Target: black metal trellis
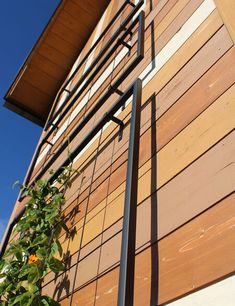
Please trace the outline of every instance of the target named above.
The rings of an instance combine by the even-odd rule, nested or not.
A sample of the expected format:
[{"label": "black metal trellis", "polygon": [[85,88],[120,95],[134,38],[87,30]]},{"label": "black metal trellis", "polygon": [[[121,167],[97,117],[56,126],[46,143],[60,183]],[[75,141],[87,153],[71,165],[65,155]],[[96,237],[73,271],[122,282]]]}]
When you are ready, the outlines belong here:
[{"label": "black metal trellis", "polygon": [[[46,162],[44,166],[35,177],[33,182],[42,177],[67,146],[71,142],[114,92],[117,92],[120,96],[116,103],[107,111],[94,127],[82,140],[66,159],[62,162],[58,168],[50,177],[48,181],[52,183],[56,180],[63,170],[89,143],[108,121],[112,121],[119,125],[121,131],[124,126],[123,122],[115,116],[116,112],[133,96],[130,127],[127,174],[126,185],[124,212],[120,266],[118,296],[118,306],[133,306],[134,286],[135,252],[136,234],[137,195],[138,183],[138,171],[139,149],[140,125],[141,100],[142,92],[142,81],[138,78],[125,92],[121,92],[118,87],[138,64],[144,58],[144,12],[141,12],[137,18],[128,26],[127,25],[143,3],[141,0],[134,8],[132,12],[126,19],[122,25],[116,37],[107,43],[111,46],[114,41],[124,29],[124,33],[98,66],[98,69],[112,53],[116,50],[117,46],[121,44],[125,45],[124,39],[128,36],[138,23],[137,56],[112,85],[109,89],[98,101],[69,136],[69,139],[64,142],[50,159]],[[57,119],[56,124],[51,125],[55,120],[58,115],[57,113],[48,120],[46,127],[52,125],[52,127],[48,132],[38,147],[35,154],[26,177],[25,184],[29,182],[31,176],[41,149],[44,144],[48,142],[48,138],[65,115],[91,81],[95,74],[93,72],[77,95],[74,96],[69,104],[64,103],[61,109],[63,115]],[[14,226],[24,214],[25,209],[22,210],[9,225],[0,253],[0,259],[5,251]],[[82,78],[75,87],[75,91],[70,93],[71,97],[77,90],[84,80]],[[104,48],[98,58],[102,58],[106,51]],[[94,64],[93,68],[97,65],[98,61]],[[98,71],[96,66],[95,73]],[[92,70],[88,69],[90,74]]]},{"label": "black metal trellis", "polygon": [[[104,116],[97,124],[91,132],[94,137],[103,127],[106,123],[115,118],[115,114],[127,101],[127,100],[133,96],[132,101],[132,106],[130,124],[128,159],[125,194],[124,212],[123,223],[122,240],[119,279],[118,298],[118,306],[133,306],[134,286],[135,252],[136,234],[137,197],[138,185],[138,174],[139,152],[140,124],[142,89],[142,81],[138,78],[119,99],[115,104]],[[78,146],[72,154],[77,154],[84,148]],[[70,295],[75,293],[75,287],[69,294]],[[88,141],[85,137],[84,142],[84,147]],[[53,175],[50,179],[54,180]],[[118,120],[117,124],[119,124],[119,119]]]},{"label": "black metal trellis", "polygon": [[[50,159],[45,163],[45,165],[38,173],[34,178],[33,182],[37,180],[44,174],[48,171],[53,163],[66,148],[68,145],[84,127],[89,121],[96,113],[106,101],[114,92],[118,91],[118,87],[126,78],[144,57],[144,14],[143,10],[131,25],[130,24],[129,30],[133,29],[137,24],[139,25],[138,30],[137,52],[137,56],[135,58],[123,72],[115,81],[106,93],[100,98],[92,109],[88,113],[80,123],[69,136],[60,146]],[[27,185],[29,181],[35,165],[38,156],[41,148],[41,144],[37,149],[32,163],[26,177],[24,184]],[[123,40],[129,33],[126,31],[123,36]],[[42,142],[48,139],[47,134]],[[115,52],[114,48],[111,53]]]},{"label": "black metal trellis", "polygon": [[[123,22],[119,29],[113,35],[110,39],[109,41],[104,47],[101,52],[105,52],[123,30],[143,4],[145,0],[140,0],[136,5],[131,2],[133,1],[127,0],[126,0],[120,8],[107,26],[104,30],[91,48],[75,70],[65,83],[58,93],[56,100],[51,110],[49,115],[45,126],[45,130],[46,130],[51,126],[50,123],[53,122],[56,117],[56,116],[60,114],[64,106],[61,106],[55,113],[55,109],[57,106],[61,96],[64,91],[69,93],[69,95],[66,99],[64,103],[68,102],[71,96],[76,90],[75,88],[73,91],[68,91],[67,88],[66,88],[76,75],[76,74],[85,62],[95,49],[102,39],[107,33],[113,25],[115,22],[121,15],[125,9],[127,5],[131,5],[134,9],[132,11],[128,16]],[[86,75],[88,74],[87,72]]]},{"label": "black metal trellis", "polygon": [[[132,110],[130,128],[128,162],[126,187],[123,226],[122,243],[119,282],[118,306],[126,306],[132,305],[133,298],[134,284],[135,248],[136,234],[136,220],[137,198],[138,174],[139,145],[140,127],[140,114],[141,106],[142,84],[141,80],[137,79],[133,84],[118,100],[114,105],[100,120],[93,129],[83,140],[71,154],[63,163],[59,169],[49,178],[49,182],[53,182],[61,173],[61,167],[69,164],[71,160],[78,154],[103,127],[106,123],[115,118],[115,114],[129,98],[133,95]],[[0,257],[4,254],[11,232],[8,230],[8,237],[6,237],[5,242],[2,247]],[[20,219],[24,212],[24,209],[13,221],[9,227],[11,230]]]},{"label": "black metal trellis", "polygon": [[[105,60],[114,53],[117,47],[121,45],[124,40],[134,28],[138,23],[137,53],[135,58],[117,79],[108,90],[98,101],[92,109],[85,117],[82,121],[69,137],[69,139],[63,143],[57,151],[53,156],[47,163],[43,169],[39,172],[34,181],[43,175],[49,168],[55,160],[67,146],[77,134],[94,115],[97,111],[106,101],[114,92],[118,92],[118,87],[126,78],[130,73],[139,63],[143,59],[144,55],[144,12],[142,11],[136,19],[127,27],[126,23],[130,21],[130,16],[132,17],[134,11],[136,14],[136,9],[142,1],[139,2],[139,3],[123,23],[120,28],[126,29],[124,33],[118,40],[105,57]],[[82,88],[75,95],[72,99],[69,104],[63,103],[66,107],[59,118],[57,119],[56,123],[51,122],[52,126],[50,130],[46,134],[38,146],[34,155],[33,159],[31,163],[24,182],[25,185],[28,185],[39,155],[44,144],[47,143],[49,138],[55,130],[60,121],[61,121],[76,101],[82,90]],[[105,62],[104,59],[102,61],[96,69],[95,71],[98,72],[98,68]],[[83,85],[83,87],[87,87],[92,78],[90,77],[88,82]],[[104,48],[99,55],[99,58],[101,58],[105,52]],[[113,43],[109,41],[108,44],[109,46]],[[120,35],[120,29],[117,31]],[[21,195],[18,199],[21,200]],[[73,92],[70,93],[73,95]],[[114,35],[116,36],[116,32]],[[77,84],[75,87],[77,88]]]}]

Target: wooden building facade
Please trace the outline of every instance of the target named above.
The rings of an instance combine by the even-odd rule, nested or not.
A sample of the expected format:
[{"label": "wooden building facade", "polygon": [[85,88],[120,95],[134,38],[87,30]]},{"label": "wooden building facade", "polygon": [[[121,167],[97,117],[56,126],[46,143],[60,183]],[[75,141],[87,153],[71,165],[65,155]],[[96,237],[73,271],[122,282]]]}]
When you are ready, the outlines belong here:
[{"label": "wooden building facade", "polygon": [[[28,118],[45,126],[26,178],[28,184],[41,177],[50,179],[49,169],[58,170],[72,161],[73,168],[78,170],[66,195],[66,202],[63,213],[69,228],[75,230],[74,238],[69,238],[63,233],[60,238],[68,263],[66,271],[57,277],[51,271],[44,279],[43,292],[56,298],[64,306],[70,305],[85,306],[117,306],[124,205],[127,201],[127,194],[132,185],[126,185],[128,168],[138,159],[138,172],[134,169],[132,180],[138,182],[138,191],[133,190],[132,201],[136,197],[137,214],[136,225],[134,288],[134,306],[158,305],[187,306],[232,306],[235,302],[235,150],[235,0],[202,0],[90,1],[67,0],[62,2],[6,95],[7,106]],[[136,110],[136,123],[138,131],[138,112],[140,116],[140,128],[138,141],[131,127],[136,104],[141,103],[141,111]],[[23,210],[25,199],[17,201],[11,220]],[[139,154],[127,158],[132,146],[138,147]],[[130,223],[135,223],[135,218],[131,214]]]}]

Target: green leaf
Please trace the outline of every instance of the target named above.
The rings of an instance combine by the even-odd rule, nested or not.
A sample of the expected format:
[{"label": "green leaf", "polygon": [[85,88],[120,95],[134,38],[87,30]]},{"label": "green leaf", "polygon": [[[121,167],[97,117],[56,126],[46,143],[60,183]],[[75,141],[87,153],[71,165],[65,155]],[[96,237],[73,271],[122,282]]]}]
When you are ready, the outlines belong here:
[{"label": "green leaf", "polygon": [[56,239],[53,243],[51,247],[50,256],[51,257],[52,257],[57,253],[55,252],[59,252],[59,253],[61,257],[63,253],[63,250],[61,245],[58,239]]},{"label": "green leaf", "polygon": [[[38,280],[42,278],[43,274],[43,270],[42,269],[39,265],[35,264],[28,264],[24,266],[18,277],[20,278],[24,278],[26,275],[29,284],[34,285]],[[25,284],[26,287],[29,285]],[[23,287],[23,284],[22,285]]]},{"label": "green leaf", "polygon": [[0,283],[0,296],[6,293],[6,288],[8,287],[9,283],[8,281],[3,281],[5,282]]},{"label": "green leaf", "polygon": [[14,230],[14,232],[21,232],[29,229],[31,225],[30,224],[31,219],[30,216],[28,216],[23,218],[17,223],[17,224]]},{"label": "green leaf", "polygon": [[64,197],[63,193],[58,193],[56,194],[55,194],[53,198],[53,202],[57,204],[57,205],[64,201]]},{"label": "green leaf", "polygon": [[46,247],[43,247],[39,248],[36,252],[37,257],[41,260],[45,259],[48,255],[48,251],[47,251]]},{"label": "green leaf", "polygon": [[21,193],[21,197],[27,197],[28,196],[30,191],[25,187],[21,187],[21,191],[22,189]]},{"label": "green leaf", "polygon": [[30,293],[32,294],[39,291],[39,287],[37,285],[29,283],[28,286],[28,288],[27,288]]},{"label": "green leaf", "polygon": [[40,179],[36,181],[36,185],[41,188],[43,188],[47,186],[47,181]]},{"label": "green leaf", "polygon": [[57,273],[65,270],[63,269],[65,268],[62,262],[59,260],[53,257],[52,257],[49,262],[49,267],[53,272]]},{"label": "green leaf", "polygon": [[0,262],[0,273],[2,273],[2,271],[5,267],[9,265],[10,264],[5,261],[6,260],[1,259]]},{"label": "green leaf", "polygon": [[56,241],[55,241],[58,247],[58,251],[60,255],[61,257],[63,253],[63,250],[60,242],[57,238]]},{"label": "green leaf", "polygon": [[14,241],[16,242],[13,242],[7,250],[4,255],[4,258],[6,258],[12,255],[15,255],[18,260],[21,261],[22,259],[22,249],[20,245],[19,246],[19,241]]},{"label": "green leaf", "polygon": [[54,223],[56,218],[57,218],[58,214],[58,210],[59,209],[55,208],[53,209],[46,214],[45,220],[46,222],[48,221],[53,224]]},{"label": "green leaf", "polygon": [[14,284],[11,283],[6,287],[5,292],[11,292],[15,290],[15,288]]},{"label": "green leaf", "polygon": [[43,230],[43,228],[45,224],[44,219],[41,219],[41,221],[38,225],[37,223],[36,230],[38,232],[42,232]]},{"label": "green leaf", "polygon": [[32,284],[34,284],[39,280],[41,279],[43,275],[43,271],[41,267],[36,264],[31,264],[31,269],[29,271],[28,278],[28,282]]},{"label": "green leaf", "polygon": [[47,205],[41,210],[48,212],[54,211],[55,209],[56,208],[51,205]]},{"label": "green leaf", "polygon": [[41,234],[33,240],[33,241],[30,246],[31,247],[44,244],[47,242],[48,242],[48,237],[43,233]]},{"label": "green leaf", "polygon": [[54,242],[51,247],[50,254],[50,258],[54,256],[58,250],[58,244],[57,246],[56,242]]},{"label": "green leaf", "polygon": [[32,268],[32,265],[31,264],[27,264],[23,266],[20,273],[19,273],[18,277],[21,278],[29,274]]},{"label": "green leaf", "polygon": [[26,292],[22,294],[17,296],[13,299],[12,298],[9,304],[9,306],[12,306],[18,303],[20,303],[20,306],[30,306],[32,301],[32,295],[28,292]]}]

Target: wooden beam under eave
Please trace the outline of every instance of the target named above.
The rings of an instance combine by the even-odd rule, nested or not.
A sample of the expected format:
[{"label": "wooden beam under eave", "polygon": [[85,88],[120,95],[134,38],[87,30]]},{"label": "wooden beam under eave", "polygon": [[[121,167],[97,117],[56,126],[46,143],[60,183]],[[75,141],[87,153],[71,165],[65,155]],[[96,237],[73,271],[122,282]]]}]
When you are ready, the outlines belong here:
[{"label": "wooden beam under eave", "polygon": [[228,30],[233,41],[235,44],[235,1],[233,0],[214,0],[215,3],[223,21]]}]

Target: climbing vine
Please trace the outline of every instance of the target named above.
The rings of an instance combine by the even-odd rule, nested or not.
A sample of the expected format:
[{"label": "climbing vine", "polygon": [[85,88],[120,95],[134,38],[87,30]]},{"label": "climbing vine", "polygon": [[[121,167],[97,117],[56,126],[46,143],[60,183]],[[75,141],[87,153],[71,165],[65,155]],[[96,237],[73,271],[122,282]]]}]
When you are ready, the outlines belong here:
[{"label": "climbing vine", "polygon": [[59,239],[60,234],[63,228],[69,236],[69,231],[62,218],[62,207],[65,201],[65,191],[70,185],[70,178],[74,171],[70,166],[65,168],[63,172],[58,178],[55,184],[51,184],[45,180],[39,180],[32,186],[28,187],[20,185],[23,195],[27,196],[28,200],[25,209],[25,213],[16,226],[14,232],[17,238],[12,241],[9,246],[0,262],[0,306],[28,306],[32,305],[37,306],[41,305],[52,306],[61,305],[51,297],[42,294],[42,285],[44,276],[51,270],[56,273],[62,272],[65,268],[62,258],[62,248]]}]

